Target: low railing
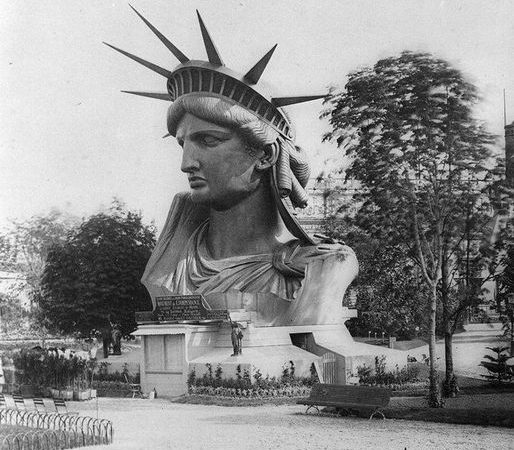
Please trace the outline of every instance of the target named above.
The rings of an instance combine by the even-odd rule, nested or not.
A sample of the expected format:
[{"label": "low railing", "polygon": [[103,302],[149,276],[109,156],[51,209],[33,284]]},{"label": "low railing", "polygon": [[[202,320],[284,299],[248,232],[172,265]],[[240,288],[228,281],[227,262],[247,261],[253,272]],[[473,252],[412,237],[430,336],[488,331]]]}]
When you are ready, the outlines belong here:
[{"label": "low railing", "polygon": [[26,427],[35,429],[30,431],[8,434],[0,437],[0,450],[9,449],[24,450],[47,449],[52,450],[97,445],[104,445],[112,443],[113,437],[112,423],[104,419],[96,419],[91,417],[53,413],[44,413],[33,411],[24,411],[12,409],[1,409],[0,414],[0,424]]}]

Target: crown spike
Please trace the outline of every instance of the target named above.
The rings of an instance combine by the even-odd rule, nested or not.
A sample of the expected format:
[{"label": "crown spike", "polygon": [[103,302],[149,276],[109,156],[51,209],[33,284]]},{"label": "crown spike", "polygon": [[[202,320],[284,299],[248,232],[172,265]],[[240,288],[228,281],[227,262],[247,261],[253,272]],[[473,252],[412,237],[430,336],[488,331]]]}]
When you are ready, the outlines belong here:
[{"label": "crown spike", "polygon": [[161,33],[145,18],[133,7],[129,4],[132,9],[143,21],[150,29],[159,39],[170,51],[181,63],[189,62],[189,58],[185,55]]},{"label": "crown spike", "polygon": [[284,97],[280,97],[272,98],[271,101],[274,106],[279,107],[300,103],[320,99],[325,97],[325,95],[316,95],[314,96],[302,96]]},{"label": "crown spike", "polygon": [[167,93],[150,92],[136,91],[128,91],[122,90],[121,92],[135,95],[158,99],[161,100],[170,101],[171,103],[172,99],[171,96]]},{"label": "crown spike", "polygon": [[244,80],[252,84],[257,84],[268,63],[276,48],[278,44],[275,44],[245,75],[244,76]]},{"label": "crown spike", "polygon": [[171,77],[171,72],[163,68],[134,55],[105,42],[102,42],[106,45],[135,61],[152,70],[157,73],[158,73],[167,78]]},{"label": "crown spike", "polygon": [[213,64],[223,66],[224,64],[215,45],[210,36],[206,28],[198,10],[196,10],[201,30],[202,36],[207,53],[209,62]]}]

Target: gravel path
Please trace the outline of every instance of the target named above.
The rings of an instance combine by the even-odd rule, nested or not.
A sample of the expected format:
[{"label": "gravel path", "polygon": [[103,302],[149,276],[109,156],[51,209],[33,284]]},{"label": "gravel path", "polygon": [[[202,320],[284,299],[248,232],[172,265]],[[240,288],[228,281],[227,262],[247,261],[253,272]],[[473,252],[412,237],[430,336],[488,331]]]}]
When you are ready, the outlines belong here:
[{"label": "gravel path", "polygon": [[[514,449],[514,429],[394,420],[369,420],[352,417],[336,417],[303,414],[304,407],[296,405],[245,407],[227,407],[170,403],[166,400],[112,399],[101,398],[98,403],[99,417],[113,420],[115,436],[115,445],[100,447],[90,447],[90,449],[122,450],[197,449],[360,449],[502,449]],[[79,409],[83,415],[96,416],[96,404],[92,402],[73,404],[73,410]]]}]

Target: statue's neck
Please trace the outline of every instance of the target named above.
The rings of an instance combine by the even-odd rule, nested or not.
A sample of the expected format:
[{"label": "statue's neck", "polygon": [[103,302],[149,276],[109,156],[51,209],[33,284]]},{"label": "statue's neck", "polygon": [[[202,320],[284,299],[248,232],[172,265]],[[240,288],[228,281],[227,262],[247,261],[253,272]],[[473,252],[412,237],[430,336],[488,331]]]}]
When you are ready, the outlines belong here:
[{"label": "statue's neck", "polygon": [[278,243],[277,238],[281,231],[282,222],[279,218],[278,212],[272,199],[269,187],[263,184],[248,197],[230,208],[220,211],[211,208],[209,216],[209,226],[207,236],[207,248],[212,257],[216,259],[255,254],[262,254],[271,253]]}]

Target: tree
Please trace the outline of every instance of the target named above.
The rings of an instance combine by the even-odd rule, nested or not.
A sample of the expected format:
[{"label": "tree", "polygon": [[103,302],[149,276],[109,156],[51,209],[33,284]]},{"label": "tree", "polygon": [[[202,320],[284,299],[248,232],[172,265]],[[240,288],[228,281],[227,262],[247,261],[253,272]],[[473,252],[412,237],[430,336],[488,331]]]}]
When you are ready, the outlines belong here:
[{"label": "tree", "polygon": [[49,250],[52,245],[64,242],[68,234],[76,222],[75,218],[55,209],[44,215],[36,215],[25,221],[13,220],[8,231],[0,235],[0,270],[18,273],[25,283],[20,285],[20,289],[28,288],[28,293],[31,300],[37,302],[40,296],[40,283]]},{"label": "tree", "polygon": [[505,335],[510,337],[510,355],[514,357],[514,260],[514,219],[508,218],[504,229],[499,234],[499,238],[496,243],[497,248],[499,253],[497,270],[495,276],[497,283],[497,306],[504,324]]},{"label": "tree", "polygon": [[363,188],[361,199],[363,203],[358,213],[360,224],[375,238],[384,243],[401,243],[404,252],[418,268],[429,293],[427,300],[429,323],[430,382],[429,400],[431,406],[442,406],[437,378],[435,349],[436,339],[436,314],[445,256],[449,257],[462,240],[464,220],[459,220],[474,195],[477,202],[483,200],[482,185],[490,175],[487,166],[491,153],[492,137],[473,116],[473,108],[478,99],[476,88],[445,61],[424,53],[406,52],[397,56],[380,60],[372,67],[367,67],[350,73],[344,90],[339,92],[333,89],[329,93],[327,101],[330,106],[322,116],[329,117],[332,129],[324,138],[335,142],[352,159],[345,178],[359,181]]},{"label": "tree", "polygon": [[120,325],[123,334],[127,335],[135,329],[134,311],[146,310],[151,308],[150,298],[140,280],[155,243],[155,227],[143,225],[141,214],[125,210],[120,202],[114,201],[109,210],[92,216],[83,222],[65,242],[52,246],[49,253],[42,281],[42,297],[40,303],[41,315],[49,321],[51,328],[64,333],[76,333],[87,335],[106,326],[108,318]]},{"label": "tree", "polygon": [[372,238],[366,231],[358,227],[350,217],[345,220],[332,220],[330,216],[324,222],[324,230],[327,235],[338,240],[342,240],[355,250],[359,264],[359,274],[352,287],[356,295],[356,307],[359,312],[358,318],[349,321],[348,326],[353,335],[367,336],[369,332],[382,332],[388,335],[403,338],[410,338],[418,334],[420,330],[426,330],[426,322],[423,308],[425,295],[424,286],[415,267],[409,259],[403,254],[401,245],[390,245],[384,246],[382,242]]},{"label": "tree", "polygon": [[0,334],[6,335],[8,332],[10,338],[18,334],[22,334],[24,330],[24,317],[28,314],[22,307],[18,299],[8,293],[0,293]]}]

